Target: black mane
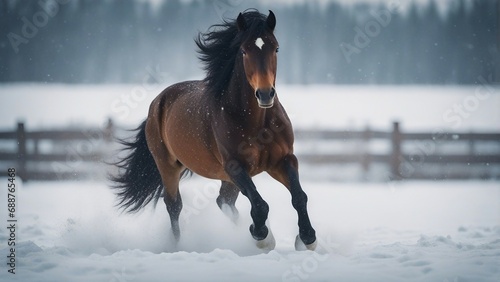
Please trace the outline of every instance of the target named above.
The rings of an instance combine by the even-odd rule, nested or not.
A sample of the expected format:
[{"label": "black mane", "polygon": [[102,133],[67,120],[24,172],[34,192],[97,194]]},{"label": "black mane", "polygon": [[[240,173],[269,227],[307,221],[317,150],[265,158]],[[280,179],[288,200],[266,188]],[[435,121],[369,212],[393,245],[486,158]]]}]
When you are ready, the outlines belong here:
[{"label": "black mane", "polygon": [[199,33],[195,41],[198,47],[199,59],[205,64],[204,69],[207,73],[205,80],[209,92],[217,98],[221,97],[228,86],[239,51],[240,46],[250,35],[255,34],[259,35],[263,33],[266,27],[266,22],[267,16],[260,13],[254,9],[249,9],[242,13],[246,22],[246,30],[243,32],[239,32],[236,20],[225,21],[221,24],[212,25],[206,33]]}]

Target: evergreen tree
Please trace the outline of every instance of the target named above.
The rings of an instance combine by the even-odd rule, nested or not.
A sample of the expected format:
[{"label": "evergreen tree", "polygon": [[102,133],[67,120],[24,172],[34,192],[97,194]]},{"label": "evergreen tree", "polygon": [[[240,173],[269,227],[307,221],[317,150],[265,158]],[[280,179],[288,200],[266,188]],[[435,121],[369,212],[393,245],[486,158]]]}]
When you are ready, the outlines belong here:
[{"label": "evergreen tree", "polygon": [[[270,7],[278,16],[277,34],[280,44],[278,76],[281,83],[389,84],[469,84],[478,83],[478,78],[500,80],[500,73],[497,69],[500,64],[498,27],[500,8],[499,1],[487,0],[483,1],[463,0],[452,1],[444,16],[439,13],[435,0],[423,5],[415,0],[408,9],[392,13],[390,22],[377,30],[375,14],[389,10],[388,4],[340,4],[334,1],[324,3],[314,2],[302,2],[289,5],[269,4],[254,0],[238,2],[226,0],[204,1],[165,0],[155,11],[149,1],[125,0],[94,1],[90,0],[75,0],[65,4],[58,4],[56,15],[49,15],[45,23],[40,14],[56,1],[0,1],[0,82],[21,81],[81,83],[142,83],[151,68],[167,73],[171,80],[202,78],[204,74],[196,57],[196,49],[193,39],[199,31],[205,32],[209,26],[220,21],[220,16],[235,18],[240,11],[253,6],[265,13]],[[358,49],[347,58],[342,49],[343,44],[350,44]],[[356,46],[360,30],[369,42],[363,46]],[[34,21],[43,22],[42,26],[34,27]],[[19,37],[13,44],[13,33]],[[28,30],[28,37],[22,34]]]}]

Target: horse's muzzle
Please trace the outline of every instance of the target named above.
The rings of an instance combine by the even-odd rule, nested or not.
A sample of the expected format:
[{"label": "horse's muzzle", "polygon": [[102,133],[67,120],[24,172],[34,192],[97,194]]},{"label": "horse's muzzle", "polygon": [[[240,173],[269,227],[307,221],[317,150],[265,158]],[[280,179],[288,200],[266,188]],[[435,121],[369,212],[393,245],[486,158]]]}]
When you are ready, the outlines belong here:
[{"label": "horse's muzzle", "polygon": [[255,95],[257,99],[259,107],[264,108],[270,108],[273,106],[274,102],[274,98],[276,94],[275,88],[271,87],[270,89],[265,90],[261,89],[257,89],[255,93]]}]

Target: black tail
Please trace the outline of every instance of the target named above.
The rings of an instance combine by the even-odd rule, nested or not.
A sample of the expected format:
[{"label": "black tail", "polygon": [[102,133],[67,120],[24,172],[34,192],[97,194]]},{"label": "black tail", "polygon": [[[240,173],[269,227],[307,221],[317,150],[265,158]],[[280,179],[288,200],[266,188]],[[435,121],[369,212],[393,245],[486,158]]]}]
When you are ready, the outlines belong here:
[{"label": "black tail", "polygon": [[134,141],[130,142],[121,140],[122,143],[130,153],[116,164],[121,170],[120,174],[115,177],[111,177],[111,180],[115,182],[113,186],[120,201],[118,205],[126,211],[135,213],[152,201],[156,205],[162,194],[163,186],[160,174],[152,155],[147,144],[145,132],[146,120],[136,129],[138,132]]}]

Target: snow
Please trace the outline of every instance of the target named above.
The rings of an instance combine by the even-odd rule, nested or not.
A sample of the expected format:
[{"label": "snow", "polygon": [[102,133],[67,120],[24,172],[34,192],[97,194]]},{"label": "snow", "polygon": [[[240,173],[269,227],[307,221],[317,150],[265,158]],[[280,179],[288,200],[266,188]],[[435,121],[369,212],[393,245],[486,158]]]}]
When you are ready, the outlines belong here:
[{"label": "snow", "polygon": [[[276,239],[276,249],[266,254],[257,248],[248,231],[251,222],[249,201],[241,195],[236,204],[240,212],[239,220],[235,224],[219,210],[215,202],[219,186],[218,182],[195,177],[181,183],[184,208],[181,214],[181,240],[177,246],[173,243],[168,216],[163,203],[135,215],[123,214],[114,207],[116,200],[106,182],[17,182],[18,223],[16,252],[17,262],[15,275],[8,274],[5,262],[0,269],[0,281],[406,281],[500,281],[500,181],[466,181],[428,182],[414,181],[366,183],[330,182],[332,170],[301,166],[302,184],[309,197],[310,217],[318,235],[319,245],[317,252],[298,252],[294,250],[295,237],[298,232],[296,211],[291,206],[289,192],[267,176],[259,176],[254,179],[261,194],[270,205],[269,224]],[[500,96],[497,86],[480,85],[467,87],[438,86],[299,86],[277,85],[278,95],[296,128],[356,130],[369,126],[373,129],[388,130],[394,120],[402,121],[402,130],[498,131],[500,123]],[[118,124],[134,129],[146,116],[149,104],[166,85],[77,85],[1,84],[0,97],[5,104],[0,115],[0,130],[12,129],[18,120],[25,120],[28,130],[86,125],[102,126],[109,116]],[[8,228],[0,228],[0,253],[6,260]],[[6,189],[0,189],[0,221],[6,224]],[[0,178],[0,186],[7,183],[6,178]]]},{"label": "snow", "polygon": [[[397,120],[402,123],[402,130],[421,130],[426,131],[435,130],[467,132],[472,131],[500,131],[500,87],[491,85],[484,85],[460,87],[454,86],[337,86],[315,85],[306,86],[278,84],[276,88],[277,94],[296,128],[337,129],[364,129],[368,124],[372,129],[389,130],[393,121]],[[134,85],[87,85],[1,84],[0,89],[0,98],[8,104],[0,114],[0,128],[12,128],[18,120],[24,120],[27,124],[27,128],[54,127],[68,126],[68,123],[101,126],[109,116],[118,123],[135,128],[146,117],[150,103],[167,85],[152,84]]]},{"label": "snow", "polygon": [[[295,252],[293,245],[297,233],[296,214],[291,205],[288,191],[268,176],[257,176],[254,181],[263,197],[270,205],[269,224],[276,239],[276,249],[266,254],[256,248],[247,228],[251,223],[249,201],[241,195],[236,204],[240,212],[239,220],[235,224],[219,210],[215,202],[219,183],[195,176],[181,183],[184,208],[181,217],[181,240],[177,247],[172,240],[168,216],[162,202],[155,209],[149,208],[136,215],[122,214],[114,206],[115,198],[105,182],[36,182],[20,183],[17,191],[19,227],[17,231],[17,266],[15,275],[8,274],[4,263],[0,273],[0,280],[6,281],[405,281],[498,281],[500,274],[500,186],[498,182],[419,182],[375,183],[304,182],[303,186],[309,196],[309,209],[312,222],[317,231],[319,243],[318,251]],[[3,227],[0,231],[0,248],[3,258],[6,253],[7,230]],[[0,221],[6,223],[6,215],[2,212]],[[6,192],[3,188],[1,198],[5,199]],[[0,183],[7,183],[6,179],[0,179]]]},{"label": "snow", "polygon": [[[368,125],[376,129],[389,129],[392,122],[397,120],[402,122],[402,130],[435,130],[440,129],[448,131],[500,131],[500,94],[499,87],[489,89],[491,94],[482,100],[475,98],[477,92],[486,93],[481,86],[472,87],[402,86],[382,86],[370,87],[348,86],[329,86],[313,85],[311,86],[295,86],[279,90],[280,98],[296,127],[303,128],[359,128],[363,129]],[[472,99],[477,99],[477,104],[472,104]],[[463,113],[455,107],[463,108]]]}]

